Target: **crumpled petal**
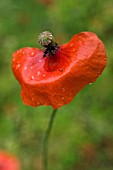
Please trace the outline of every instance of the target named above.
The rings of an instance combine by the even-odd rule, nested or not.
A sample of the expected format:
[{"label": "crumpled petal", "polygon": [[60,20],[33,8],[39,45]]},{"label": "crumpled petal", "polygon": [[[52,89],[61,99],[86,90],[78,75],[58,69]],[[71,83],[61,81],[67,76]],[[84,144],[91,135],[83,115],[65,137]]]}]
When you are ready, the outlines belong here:
[{"label": "crumpled petal", "polygon": [[60,46],[58,50],[54,56],[50,56],[43,58],[44,51],[37,48],[33,48],[27,47],[16,51],[13,56],[12,68],[15,76],[20,83],[22,87],[21,95],[23,102],[27,105],[35,107],[42,105],[48,106],[51,105],[55,109],[60,107],[71,102],[77,93],[84,87],[88,84],[94,82],[101,74],[105,67],[107,63],[106,53],[105,48],[103,44],[96,34],[89,32],[83,32],[73,36],[69,43]]}]

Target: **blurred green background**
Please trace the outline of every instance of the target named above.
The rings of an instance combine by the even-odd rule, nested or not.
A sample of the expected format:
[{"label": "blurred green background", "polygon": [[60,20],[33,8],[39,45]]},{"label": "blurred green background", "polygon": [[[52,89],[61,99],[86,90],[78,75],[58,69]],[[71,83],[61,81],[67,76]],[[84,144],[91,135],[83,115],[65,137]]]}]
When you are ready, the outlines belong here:
[{"label": "blurred green background", "polygon": [[24,105],[20,97],[20,86],[13,76],[11,68],[12,53],[19,48],[26,46],[39,47],[37,40],[38,35],[43,31],[48,30],[52,32],[60,44],[68,42],[73,35],[82,31],[90,31],[94,32],[98,35],[105,45],[108,58],[108,64],[102,75],[98,79],[96,82],[91,85],[87,85],[75,98],[70,104],[60,108],[57,114],[54,124],[49,145],[49,170],[113,170],[113,50],[113,0],[30,0],[1,0],[0,3],[0,149],[5,150],[14,154],[20,159],[22,166],[22,170],[41,170],[41,158],[40,153],[43,136],[48,124],[52,108],[41,106],[35,109]]}]

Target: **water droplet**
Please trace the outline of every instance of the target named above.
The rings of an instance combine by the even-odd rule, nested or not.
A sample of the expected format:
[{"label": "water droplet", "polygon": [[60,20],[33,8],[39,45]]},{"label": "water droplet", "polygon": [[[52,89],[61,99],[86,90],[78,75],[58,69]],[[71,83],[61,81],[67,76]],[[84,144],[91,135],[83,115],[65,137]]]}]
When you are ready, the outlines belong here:
[{"label": "water droplet", "polygon": [[31,52],[30,55],[32,58],[35,54],[35,52]]},{"label": "water droplet", "polygon": [[43,61],[40,59],[39,62],[40,63]]},{"label": "water droplet", "polygon": [[22,49],[20,49],[19,51],[21,54],[22,50]]},{"label": "water droplet", "polygon": [[60,98],[63,100],[64,100],[64,97]]},{"label": "water droplet", "polygon": [[75,48],[71,51],[75,52],[77,50]]},{"label": "water droplet", "polygon": [[41,102],[37,101],[37,105],[40,105],[40,103]]},{"label": "water droplet", "polygon": [[89,85],[92,85],[92,83],[89,83]]},{"label": "water droplet", "polygon": [[26,67],[25,65],[24,70],[27,70],[27,66]]},{"label": "water droplet", "polygon": [[20,66],[20,64],[17,64],[16,68],[17,70]]},{"label": "water droplet", "polygon": [[33,101],[34,99],[32,96],[31,100]]},{"label": "water droplet", "polygon": [[25,51],[22,51],[23,56],[25,53]]},{"label": "water droplet", "polygon": [[31,77],[31,78],[33,81],[35,77],[34,76],[33,74]]},{"label": "water droplet", "polygon": [[40,75],[42,73],[39,71],[37,71],[37,75]]},{"label": "water droplet", "polygon": [[13,63],[15,60],[15,58],[13,58]]},{"label": "water droplet", "polygon": [[70,46],[71,48],[73,45],[73,43],[71,43]]},{"label": "water droplet", "polygon": [[59,103],[57,102],[59,101],[55,100],[56,103]]},{"label": "water droplet", "polygon": [[45,74],[41,75],[44,77],[45,77]]},{"label": "water droplet", "polygon": [[30,66],[31,70],[33,67],[34,66]]},{"label": "water droplet", "polygon": [[65,92],[66,91],[65,88],[62,88],[62,92]]}]

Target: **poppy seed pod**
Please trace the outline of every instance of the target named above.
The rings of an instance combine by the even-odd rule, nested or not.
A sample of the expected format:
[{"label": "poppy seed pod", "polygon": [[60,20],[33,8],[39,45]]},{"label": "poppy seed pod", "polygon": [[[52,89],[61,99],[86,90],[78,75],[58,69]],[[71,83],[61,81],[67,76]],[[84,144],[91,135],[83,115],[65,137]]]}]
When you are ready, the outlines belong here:
[{"label": "poppy seed pod", "polygon": [[48,45],[53,42],[53,38],[52,34],[48,31],[44,31],[46,32],[41,33],[38,38],[38,42],[43,46],[46,47]]},{"label": "poppy seed pod", "polygon": [[103,44],[96,34],[89,32],[83,32],[73,36],[69,42],[69,43],[58,46],[57,43],[53,43],[54,45],[47,46],[46,50],[43,50],[36,48],[27,47],[17,50],[13,55],[12,67],[14,75],[21,85],[22,87],[21,95],[24,103],[27,105],[35,107],[42,105],[48,106],[51,105],[55,109],[60,107],[71,102],[77,93],[84,87],[88,84],[94,82],[101,74],[105,67],[107,63],[106,53],[105,48]]}]

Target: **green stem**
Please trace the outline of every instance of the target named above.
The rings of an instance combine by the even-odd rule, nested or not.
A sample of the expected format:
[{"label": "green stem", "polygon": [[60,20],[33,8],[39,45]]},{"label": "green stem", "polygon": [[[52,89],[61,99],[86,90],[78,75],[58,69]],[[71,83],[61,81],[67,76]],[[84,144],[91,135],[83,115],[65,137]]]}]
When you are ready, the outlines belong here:
[{"label": "green stem", "polygon": [[46,130],[43,142],[43,148],[42,146],[43,151],[42,155],[43,153],[43,170],[48,170],[48,147],[49,139],[53,125],[54,120],[57,110],[53,110],[50,118],[47,130]]}]

